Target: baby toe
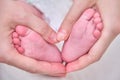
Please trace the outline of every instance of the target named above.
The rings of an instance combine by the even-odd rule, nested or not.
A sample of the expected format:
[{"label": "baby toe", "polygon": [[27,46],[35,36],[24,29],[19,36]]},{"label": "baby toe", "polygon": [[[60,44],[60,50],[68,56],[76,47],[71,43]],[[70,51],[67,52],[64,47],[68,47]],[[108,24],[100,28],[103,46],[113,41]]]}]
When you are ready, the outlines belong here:
[{"label": "baby toe", "polygon": [[101,22],[102,23],[98,23],[96,26],[97,29],[101,31],[102,31],[103,27],[103,23]]},{"label": "baby toe", "polygon": [[18,33],[14,32],[12,34],[12,38],[18,38],[19,37]]},{"label": "baby toe", "polygon": [[97,29],[96,29],[93,34],[95,35],[93,36],[97,39],[99,39],[101,35],[101,32]]},{"label": "baby toe", "polygon": [[100,17],[100,15],[97,11],[94,15],[94,18],[99,17]]},{"label": "baby toe", "polygon": [[94,23],[97,24],[101,23],[101,21],[102,21],[100,17],[96,17],[95,19],[94,17]]},{"label": "baby toe", "polygon": [[25,50],[21,47],[18,47],[17,49],[19,53],[23,54]]},{"label": "baby toe", "polygon": [[14,45],[14,46],[16,49],[20,47],[19,45]]},{"label": "baby toe", "polygon": [[28,29],[26,28],[28,27],[18,25],[16,28],[16,32],[21,36],[25,36]]},{"label": "baby toe", "polygon": [[89,9],[88,9],[82,14],[81,19],[89,20],[94,16],[95,10],[91,8]]},{"label": "baby toe", "polygon": [[17,45],[20,45],[20,39],[18,38],[13,38],[13,43]]}]

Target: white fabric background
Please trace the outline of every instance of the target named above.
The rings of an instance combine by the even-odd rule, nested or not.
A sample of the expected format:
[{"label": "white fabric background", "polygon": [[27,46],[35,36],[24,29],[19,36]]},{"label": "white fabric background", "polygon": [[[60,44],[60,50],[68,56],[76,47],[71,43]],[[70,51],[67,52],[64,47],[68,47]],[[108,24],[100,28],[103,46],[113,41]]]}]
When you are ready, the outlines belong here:
[{"label": "white fabric background", "polygon": [[[113,42],[107,50],[104,55],[99,62],[95,63],[84,69],[80,71],[75,71],[77,72],[70,73],[64,78],[52,77],[44,76],[39,74],[39,75],[29,73],[24,71],[11,66],[6,65],[1,63],[0,66],[0,80],[32,80],[120,80],[120,57],[119,59],[120,55],[120,36],[118,36]],[[29,0],[29,2],[33,3],[35,5],[45,13],[45,14],[49,19],[51,21],[50,24],[51,25],[53,29],[57,31],[64,17],[71,5],[71,1],[67,0]],[[61,45],[60,43],[59,46]]]}]

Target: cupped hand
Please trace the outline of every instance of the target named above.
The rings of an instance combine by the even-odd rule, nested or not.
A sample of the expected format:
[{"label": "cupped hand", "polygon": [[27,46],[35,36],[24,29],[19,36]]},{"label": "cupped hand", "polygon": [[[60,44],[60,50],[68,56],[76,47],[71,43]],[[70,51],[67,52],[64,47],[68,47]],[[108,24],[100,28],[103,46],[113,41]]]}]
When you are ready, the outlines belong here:
[{"label": "cupped hand", "polygon": [[[74,24],[78,19],[81,15],[84,10],[88,8],[93,7],[100,12],[104,26],[103,30],[102,31],[101,37],[100,38],[95,44],[89,51],[86,55],[84,55],[77,60],[67,64],[66,68],[67,72],[76,71],[76,70],[80,70],[95,62],[99,60],[104,53],[106,49],[107,49],[110,44],[119,33],[120,31],[120,23],[119,25],[120,17],[120,11],[119,9],[120,5],[120,1],[118,0],[112,1],[114,0],[104,0],[106,1],[102,0],[74,0],[73,6],[71,8],[64,20],[58,33],[57,38],[59,41],[64,40],[66,40],[68,38],[72,28]],[[61,32],[63,33],[60,33]]]},{"label": "cupped hand", "polygon": [[56,39],[54,39],[55,34],[56,35],[55,31],[52,30],[47,23],[42,20],[39,15],[39,11],[35,10],[33,7],[22,1],[14,0],[1,0],[0,3],[0,36],[0,61],[1,63],[5,63],[19,68],[25,70],[29,72],[36,73],[44,74],[54,76],[64,76],[65,74],[65,67],[60,63],[51,63],[42,61],[38,61],[28,57],[26,57],[18,53],[14,47],[12,43],[11,35],[17,25],[23,25],[28,27],[34,30],[40,34],[45,40],[51,43],[57,42],[56,41]]}]

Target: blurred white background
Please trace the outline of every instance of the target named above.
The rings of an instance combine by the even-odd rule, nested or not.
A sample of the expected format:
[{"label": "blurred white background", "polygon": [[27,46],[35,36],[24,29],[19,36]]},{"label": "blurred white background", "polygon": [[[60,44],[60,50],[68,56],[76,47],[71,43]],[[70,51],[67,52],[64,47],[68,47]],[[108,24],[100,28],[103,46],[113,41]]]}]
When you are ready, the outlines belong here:
[{"label": "blurred white background", "polygon": [[[72,72],[74,73],[69,73],[66,77],[62,78],[52,77],[44,76],[39,74],[39,75],[29,73],[14,67],[4,64],[1,63],[0,66],[0,80],[32,80],[120,80],[120,57],[120,36],[118,36],[112,43],[106,51],[101,60],[80,71]],[[70,0],[29,0],[27,1],[33,4],[37,6],[36,7],[42,10],[49,19],[50,21],[50,25],[51,25],[53,29],[57,31],[63,19],[66,14],[72,3]],[[61,44],[57,45],[60,46],[61,46]]]}]

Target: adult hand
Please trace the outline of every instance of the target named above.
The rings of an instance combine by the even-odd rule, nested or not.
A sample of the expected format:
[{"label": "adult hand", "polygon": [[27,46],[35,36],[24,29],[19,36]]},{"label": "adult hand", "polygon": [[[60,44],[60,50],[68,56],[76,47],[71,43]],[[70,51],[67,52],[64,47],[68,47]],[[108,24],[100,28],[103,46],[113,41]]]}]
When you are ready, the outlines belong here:
[{"label": "adult hand", "polygon": [[29,72],[36,73],[44,74],[54,76],[64,76],[65,74],[65,67],[60,63],[50,63],[42,61],[38,61],[28,57],[26,57],[18,53],[14,47],[12,43],[11,35],[17,25],[23,25],[27,26],[32,29],[39,33],[44,39],[51,43],[55,42],[53,38],[55,34],[55,32],[48,26],[46,22],[39,18],[39,12],[32,7],[26,3],[22,1],[14,0],[1,0],[0,3],[0,36],[0,61],[1,63],[5,63],[16,67],[20,68]]},{"label": "adult hand", "polygon": [[102,34],[100,38],[93,47],[89,50],[88,54],[85,55],[81,57],[77,60],[73,62],[67,64],[69,65],[66,66],[67,72],[69,72],[82,69],[95,62],[99,60],[104,53],[105,51],[116,36],[119,34],[120,30],[120,23],[119,25],[120,17],[120,9],[119,11],[120,4],[120,0],[113,0],[115,1],[111,0],[74,0],[74,1],[73,5],[68,14],[64,20],[59,31],[59,32],[62,31],[67,34],[64,39],[59,36],[62,34],[58,33],[58,37],[57,37],[59,41],[62,40],[67,39],[67,38],[71,31],[73,25],[78,19],[83,11],[87,8],[95,6],[100,13],[103,21],[104,27],[103,32],[102,30]]}]

